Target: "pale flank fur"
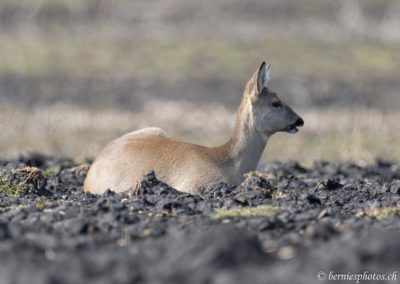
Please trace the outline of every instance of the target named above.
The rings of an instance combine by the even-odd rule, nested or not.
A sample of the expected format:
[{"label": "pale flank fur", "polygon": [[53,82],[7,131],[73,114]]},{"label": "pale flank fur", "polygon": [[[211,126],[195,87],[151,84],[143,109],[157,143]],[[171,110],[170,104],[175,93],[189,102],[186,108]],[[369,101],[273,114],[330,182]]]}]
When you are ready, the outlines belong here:
[{"label": "pale flank fur", "polygon": [[[254,126],[253,107],[251,100],[260,79],[257,71],[247,84],[241,104],[238,111],[237,120],[233,135],[225,145],[217,147],[206,147],[178,141],[168,138],[163,130],[156,128],[147,128],[129,133],[113,141],[105,147],[95,160],[88,173],[84,186],[84,190],[91,193],[100,194],[109,188],[113,191],[120,192],[133,188],[144,175],[153,170],[159,179],[180,191],[192,193],[197,193],[203,188],[219,182],[224,182],[234,184],[240,183],[245,173],[255,169],[262,154],[268,140],[268,136],[257,131]],[[263,74],[263,85],[267,83],[267,74]]]}]

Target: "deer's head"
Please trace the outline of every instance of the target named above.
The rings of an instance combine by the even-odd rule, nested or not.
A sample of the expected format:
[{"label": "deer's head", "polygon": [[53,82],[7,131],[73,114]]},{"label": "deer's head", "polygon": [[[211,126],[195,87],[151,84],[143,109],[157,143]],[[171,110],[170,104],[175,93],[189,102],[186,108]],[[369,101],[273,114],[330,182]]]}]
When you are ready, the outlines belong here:
[{"label": "deer's head", "polygon": [[298,128],[304,125],[304,120],[286,104],[280,100],[276,93],[271,90],[267,87],[270,76],[270,66],[263,62],[247,84],[245,91],[244,98],[249,105],[254,127],[254,129],[264,135],[269,136],[277,132],[284,131],[282,132],[294,133],[298,132]]}]

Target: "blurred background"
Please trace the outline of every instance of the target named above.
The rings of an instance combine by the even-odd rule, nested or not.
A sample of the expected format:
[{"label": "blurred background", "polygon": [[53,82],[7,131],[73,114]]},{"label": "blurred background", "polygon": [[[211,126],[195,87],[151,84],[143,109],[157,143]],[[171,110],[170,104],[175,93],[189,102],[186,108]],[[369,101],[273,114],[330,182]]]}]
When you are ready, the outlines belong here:
[{"label": "blurred background", "polygon": [[10,157],[29,150],[59,156],[68,156],[81,159],[93,157],[109,141],[127,132],[146,126],[159,126],[175,138],[206,145],[217,145],[228,139],[235,121],[235,114],[245,84],[263,59],[272,64],[271,87],[305,119],[305,126],[298,135],[278,134],[271,139],[264,156],[266,160],[298,160],[305,163],[319,159],[336,161],[351,160],[360,163],[367,163],[379,158],[399,160],[400,116],[400,2],[396,0],[268,0],[223,0],[219,1],[155,0],[85,0],[0,0],[0,157]]}]

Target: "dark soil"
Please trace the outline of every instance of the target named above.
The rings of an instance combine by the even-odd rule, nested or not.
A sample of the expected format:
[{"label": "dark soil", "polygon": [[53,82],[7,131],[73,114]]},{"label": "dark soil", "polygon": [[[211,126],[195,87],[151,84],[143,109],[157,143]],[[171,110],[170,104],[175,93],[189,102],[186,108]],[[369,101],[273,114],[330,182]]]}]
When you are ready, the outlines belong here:
[{"label": "dark soil", "polygon": [[[88,166],[75,164],[72,160],[46,157],[35,154],[21,157],[12,161],[0,161],[1,190],[0,201],[0,283],[244,283],[321,283],[315,276],[321,270],[328,278],[329,272],[346,274],[366,272],[391,275],[399,269],[400,259],[400,164],[378,161],[373,165],[362,167],[349,163],[335,165],[319,161],[308,169],[296,163],[272,163],[260,168],[260,172],[248,175],[244,183],[237,187],[220,183],[196,196],[178,192],[159,181],[152,172],[142,180],[142,186],[136,195],[108,192],[101,196],[83,193],[82,186]],[[237,217],[221,217],[219,209],[235,210],[257,206],[273,206],[279,210],[269,216]],[[368,281],[368,283],[397,283],[382,281]],[[335,281],[335,283],[355,283],[355,281]]]},{"label": "dark soil", "polygon": [[[80,78],[70,77],[66,74],[56,73],[44,78],[4,74],[0,74],[0,104],[4,103],[29,109],[33,107],[43,107],[60,104],[92,108],[104,108],[111,107],[129,111],[140,109],[143,103],[151,99],[171,100],[180,102],[205,103],[211,104],[219,103],[232,110],[236,110],[237,106],[240,102],[244,81],[225,78],[189,78],[176,84],[167,84],[159,81],[143,85],[140,80],[133,78],[120,79],[111,77],[106,79],[94,77]],[[368,107],[382,108],[390,110],[397,110],[400,103],[398,92],[400,88],[400,81],[396,78],[371,78],[365,81],[349,82],[332,78],[328,79],[295,77],[283,79],[278,77],[273,81],[273,89],[278,90],[288,104],[304,108],[339,107],[343,109],[348,109]],[[377,93],[385,93],[383,97],[376,96]],[[307,90],[306,94],[296,91],[298,90]],[[45,94],[42,89],[46,89]]]}]

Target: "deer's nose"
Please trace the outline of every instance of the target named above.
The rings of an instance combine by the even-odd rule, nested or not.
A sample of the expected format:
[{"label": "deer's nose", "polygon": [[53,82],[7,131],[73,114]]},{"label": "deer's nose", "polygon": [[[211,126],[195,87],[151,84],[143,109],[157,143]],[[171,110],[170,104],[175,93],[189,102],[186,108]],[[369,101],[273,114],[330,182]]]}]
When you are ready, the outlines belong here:
[{"label": "deer's nose", "polygon": [[304,120],[302,118],[298,118],[296,122],[295,121],[295,126],[297,126],[302,127],[304,124]]}]

